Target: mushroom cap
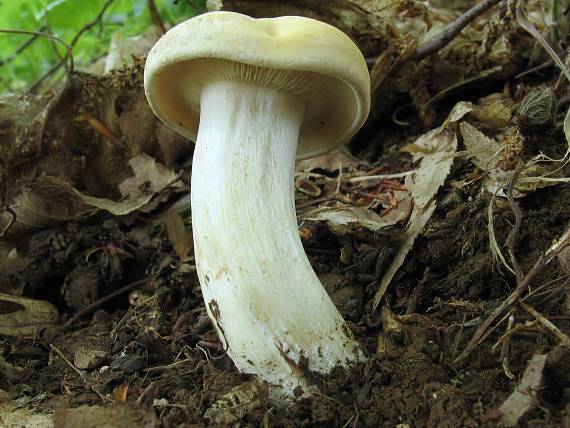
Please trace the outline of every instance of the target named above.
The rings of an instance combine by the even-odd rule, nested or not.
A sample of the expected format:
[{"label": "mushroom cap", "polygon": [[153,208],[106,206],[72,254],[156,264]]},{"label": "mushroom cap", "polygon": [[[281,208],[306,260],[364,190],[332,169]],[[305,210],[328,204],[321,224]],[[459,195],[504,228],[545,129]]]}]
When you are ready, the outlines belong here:
[{"label": "mushroom cap", "polygon": [[155,44],[147,58],[144,75],[145,92],[152,110],[165,124],[195,142],[199,126],[201,90],[209,83],[221,80],[245,81],[285,91],[301,97],[305,103],[305,112],[297,149],[297,159],[309,158],[326,152],[344,143],[358,131],[368,115],[370,107],[370,79],[366,62],[359,49],[347,35],[333,26],[313,19],[295,16],[255,19],[238,13],[219,11],[197,16],[173,27]]}]

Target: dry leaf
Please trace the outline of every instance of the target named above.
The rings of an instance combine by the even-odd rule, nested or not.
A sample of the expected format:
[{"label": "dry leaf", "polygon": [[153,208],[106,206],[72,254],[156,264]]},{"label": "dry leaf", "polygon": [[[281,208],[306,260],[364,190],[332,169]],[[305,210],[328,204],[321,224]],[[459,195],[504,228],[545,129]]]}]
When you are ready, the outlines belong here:
[{"label": "dry leaf", "polygon": [[120,402],[124,402],[127,400],[127,396],[129,387],[129,383],[128,382],[124,382],[124,383],[120,385],[114,389],[113,394],[115,400]]},{"label": "dry leaf", "polygon": [[297,172],[305,172],[318,169],[333,173],[342,169],[355,170],[364,163],[360,160],[352,156],[345,148],[341,148],[323,155],[297,162],[295,168]]},{"label": "dry leaf", "polygon": [[18,336],[31,336],[35,335],[48,326],[54,326],[58,324],[59,320],[59,314],[57,308],[49,302],[36,300],[23,297],[0,293],[0,335],[20,337]]},{"label": "dry leaf", "polygon": [[183,220],[176,210],[169,210],[166,215],[165,222],[168,237],[177,255],[181,262],[187,262],[190,258],[189,256],[193,246],[192,232],[186,228]]},{"label": "dry leaf", "polygon": [[385,227],[396,224],[399,220],[394,218],[387,220],[381,216],[370,210],[348,205],[331,207],[320,207],[312,210],[301,215],[301,219],[307,221],[325,221],[332,232],[338,236],[343,236],[350,232],[352,226],[361,226],[373,231],[377,231]]},{"label": "dry leaf", "polygon": [[19,407],[14,401],[2,403],[0,405],[0,420],[2,424],[2,427],[11,428],[19,428],[23,427],[28,428],[52,428],[53,426],[52,413],[44,413],[39,410],[34,409],[30,409],[26,407]]},{"label": "dry leaf", "polygon": [[479,106],[471,112],[471,115],[491,129],[500,129],[506,126],[510,120],[513,113],[513,101],[499,93],[495,93],[485,97],[479,101]]},{"label": "dry leaf", "polygon": [[258,380],[254,380],[250,382],[243,383],[234,388],[228,393],[223,395],[214,402],[206,411],[204,415],[212,424],[229,425],[238,421],[242,418],[249,412],[263,405],[267,398],[268,392],[267,385]]},{"label": "dry leaf", "polygon": [[[498,196],[505,196],[505,190],[514,173],[514,169],[508,170],[501,168],[510,149],[509,145],[504,145],[489,137],[467,122],[462,122],[460,128],[467,154],[474,164],[488,175],[484,185],[489,192]],[[530,160],[521,171],[513,192],[513,197],[520,198],[532,193],[538,189],[547,187],[570,181],[568,177],[562,177],[557,164],[539,165],[538,161]]]},{"label": "dry leaf", "polygon": [[176,181],[179,176],[173,171],[158,163],[154,158],[143,153],[129,160],[129,164],[134,172],[134,176],[126,179],[119,185],[119,190],[123,196],[133,200],[143,197],[151,193],[156,193],[161,191]]},{"label": "dry leaf", "polygon": [[452,125],[471,111],[471,105],[464,103],[458,103],[452,110],[448,118],[440,127],[430,131],[418,138],[414,144],[420,149],[412,154],[414,161],[420,161],[420,164],[413,175],[406,176],[405,185],[409,192],[413,203],[413,208],[406,228],[404,241],[389,266],[380,282],[380,286],[373,300],[373,308],[377,308],[389,285],[403,263],[416,238],[423,230],[436,208],[435,198],[439,189],[444,183],[450,171],[457,149],[457,139]]},{"label": "dry leaf", "polygon": [[429,204],[422,209],[413,211],[408,224],[405,234],[406,238],[390,264],[380,283],[380,287],[375,296],[373,302],[373,308],[376,309],[381,301],[389,285],[399,269],[403,264],[408,253],[411,249],[416,238],[423,230],[436,208],[436,203],[432,200]]},{"label": "dry leaf", "polygon": [[126,38],[118,32],[114,32],[112,35],[108,53],[105,59],[104,73],[123,68],[125,64],[133,64],[133,57],[137,57],[141,58],[146,56],[152,47],[160,37],[162,33],[159,27],[152,25],[144,33],[136,36]]}]

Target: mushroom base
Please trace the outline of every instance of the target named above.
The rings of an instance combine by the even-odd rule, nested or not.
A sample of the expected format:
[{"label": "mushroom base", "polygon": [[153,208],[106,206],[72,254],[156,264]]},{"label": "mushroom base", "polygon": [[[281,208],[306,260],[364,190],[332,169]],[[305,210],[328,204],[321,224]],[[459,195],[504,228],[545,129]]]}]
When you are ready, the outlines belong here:
[{"label": "mushroom base", "polygon": [[305,374],[308,370],[325,374],[338,365],[346,366],[363,357],[360,349],[339,313],[319,281],[306,256],[298,232],[294,202],[294,164],[298,138],[303,119],[304,105],[300,99],[284,92],[241,82],[221,81],[207,85],[201,95],[200,125],[192,167],[192,215],[195,254],[199,278],[207,310],[230,357],[240,371],[256,374],[271,385],[278,386],[285,396],[298,396],[310,393]]}]

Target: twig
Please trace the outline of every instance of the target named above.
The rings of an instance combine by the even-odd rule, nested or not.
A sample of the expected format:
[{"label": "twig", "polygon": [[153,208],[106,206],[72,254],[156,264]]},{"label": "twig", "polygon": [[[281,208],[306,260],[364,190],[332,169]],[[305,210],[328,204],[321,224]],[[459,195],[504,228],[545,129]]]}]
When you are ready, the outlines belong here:
[{"label": "twig", "polygon": [[50,343],[49,345],[52,350],[75,372],[82,380],[89,389],[96,393],[103,402],[110,401],[110,400],[103,396],[100,392],[87,382],[84,373],[79,370],[56,346]]},{"label": "twig", "polygon": [[182,360],[166,365],[150,367],[143,369],[143,371],[148,372],[161,371],[177,367],[186,363],[193,361],[193,358],[187,358],[183,360]]},{"label": "twig", "polygon": [[158,26],[161,30],[162,34],[166,33],[166,28],[164,23],[161,17],[155,2],[154,0],[147,0],[147,4],[153,23]]},{"label": "twig", "polygon": [[507,377],[512,380],[514,376],[509,366],[510,342],[510,335],[507,334],[512,328],[515,319],[515,315],[512,310],[507,323],[505,338],[502,343],[501,348],[500,360],[504,372]]},{"label": "twig", "polygon": [[[18,47],[13,54],[12,54],[5,59],[4,60],[0,60],[0,67],[12,61],[13,60],[21,53],[40,37],[39,35],[35,34],[27,40]],[[37,31],[38,33],[42,32],[46,29],[46,25],[42,25]]]},{"label": "twig", "polygon": [[504,300],[480,326],[476,331],[461,355],[454,360],[455,365],[469,356],[477,346],[487,335],[487,331],[497,317],[498,317],[507,309],[517,302],[522,294],[531,282],[560,252],[563,249],[570,243],[570,227],[564,233],[561,238],[542,255],[540,256],[531,269],[517,286],[513,292]]},{"label": "twig", "polygon": [[15,34],[19,34],[30,35],[38,37],[43,37],[62,44],[66,48],[67,52],[66,56],[60,61],[61,65],[65,64],[65,63],[69,57],[68,73],[72,73],[74,70],[74,61],[72,53],[72,45],[68,44],[64,41],[58,37],[44,32],[34,31],[15,29],[0,29],[0,33]]},{"label": "twig", "polygon": [[415,313],[417,311],[417,307],[421,297],[424,295],[426,289],[429,282],[431,268],[427,267],[424,271],[422,278],[419,284],[415,288],[412,294],[412,296],[407,306],[405,313],[407,315]]},{"label": "twig", "polygon": [[116,146],[120,146],[121,142],[119,138],[115,136],[107,126],[102,122],[96,118],[90,113],[85,113],[82,118],[99,134],[112,144]]},{"label": "twig", "polygon": [[365,181],[369,181],[386,179],[403,178],[413,174],[417,172],[417,170],[408,171],[397,173],[392,174],[376,175],[368,175],[353,177],[347,180],[348,183],[356,183]]},{"label": "twig", "polygon": [[560,16],[559,9],[560,7],[559,0],[551,0],[551,22],[550,26],[549,26],[556,43],[558,43],[560,39],[560,33],[558,27]]},{"label": "twig", "polygon": [[148,279],[140,279],[142,280],[135,281],[122,287],[119,289],[101,298],[87,306],[78,312],[64,324],[64,328],[68,328],[80,319],[85,315],[91,312],[103,304],[128,291],[138,286],[148,282]]},{"label": "twig", "polygon": [[[89,22],[77,33],[69,44],[72,50],[77,43],[79,39],[84,33],[92,28],[97,24],[102,25],[102,19],[105,13],[110,6],[115,0],[107,0],[99,12],[95,19]],[[32,85],[28,91],[28,93],[34,93],[41,85],[46,79],[52,75],[58,70],[65,64],[66,58],[63,59],[50,68],[49,70]]]},{"label": "twig", "polygon": [[523,215],[522,211],[513,197],[513,190],[522,167],[520,164],[516,169],[508,183],[506,195],[509,205],[515,216],[515,223],[507,238],[505,243],[508,249],[509,254],[517,280],[517,284],[523,281],[524,273],[517,259],[514,247],[519,233],[522,221]]},{"label": "twig", "polygon": [[445,27],[438,35],[419,46],[411,58],[413,60],[420,60],[436,52],[444,47],[450,42],[468,25],[478,17],[493,6],[505,0],[484,0],[473,7]]},{"label": "twig", "polygon": [[549,320],[529,305],[521,302],[518,303],[523,309],[537,320],[541,324],[553,334],[560,341],[562,345],[566,346],[570,346],[570,338]]},{"label": "twig", "polygon": [[296,204],[296,210],[299,210],[304,208],[333,200],[339,200],[338,195],[329,195],[327,196],[323,196],[318,198],[312,199]]},{"label": "twig", "polygon": [[186,3],[192,7],[195,11],[199,11],[200,9],[200,8],[196,6],[192,0],[186,0]]}]

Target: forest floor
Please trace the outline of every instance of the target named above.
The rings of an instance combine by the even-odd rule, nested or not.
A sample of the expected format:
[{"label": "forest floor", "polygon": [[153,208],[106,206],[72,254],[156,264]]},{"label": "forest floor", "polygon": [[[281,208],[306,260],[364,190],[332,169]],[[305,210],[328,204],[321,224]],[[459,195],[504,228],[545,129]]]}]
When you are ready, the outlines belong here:
[{"label": "forest floor", "polygon": [[[393,427],[570,426],[570,251],[561,247],[570,222],[569,166],[545,159],[564,159],[568,145],[563,126],[568,106],[568,86],[553,64],[518,78],[521,72],[532,69],[529,58],[490,60],[482,67],[492,71],[501,60],[502,71],[480,77],[453,76],[463,83],[431,103],[438,87],[451,86],[441,76],[452,73],[465,45],[450,47],[443,66],[434,60],[408,66],[407,83],[390,76],[378,83],[377,94],[385,93],[389,78],[400,93],[389,109],[376,109],[349,149],[298,163],[295,186],[300,232],[310,263],[366,353],[367,361],[356,367],[313,378],[319,392],[284,409],[269,399],[266,386],[251,376],[238,373],[223,348],[206,314],[194,263],[188,198],[192,146],[157,123],[144,98],[141,61],[104,77],[81,73],[68,77],[66,85],[34,102],[22,97],[0,98],[0,129],[10,145],[4,152],[2,175],[7,210],[0,248],[0,386],[0,426],[112,427],[279,426]],[[532,41],[516,26],[507,11],[500,17],[515,46]],[[493,12],[479,26],[488,28]],[[431,186],[420,178],[429,175]]]}]

